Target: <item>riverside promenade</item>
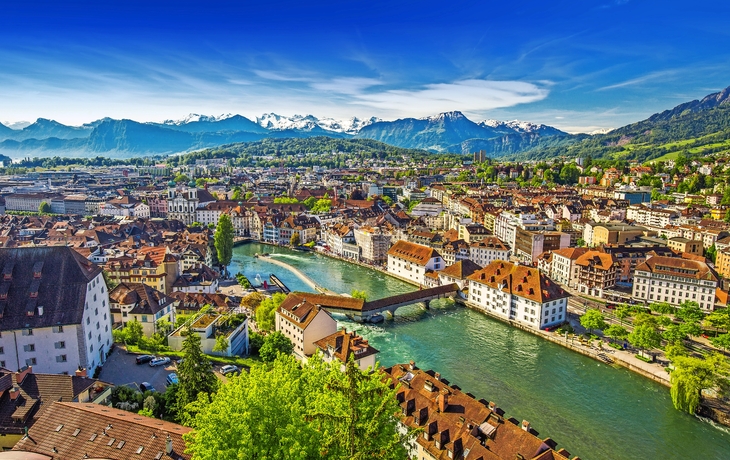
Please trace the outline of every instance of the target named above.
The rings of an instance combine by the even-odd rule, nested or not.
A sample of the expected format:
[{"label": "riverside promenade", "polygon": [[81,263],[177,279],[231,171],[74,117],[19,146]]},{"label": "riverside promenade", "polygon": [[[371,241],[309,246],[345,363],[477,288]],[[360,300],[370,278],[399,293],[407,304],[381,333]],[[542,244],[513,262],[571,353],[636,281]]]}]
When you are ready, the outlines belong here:
[{"label": "riverside promenade", "polygon": [[332,295],[341,295],[332,291],[331,291],[324,287],[319,285],[313,280],[305,274],[300,270],[282,261],[278,260],[271,256],[265,256],[259,255],[259,259],[260,258],[272,264],[277,265],[286,269],[293,273],[311,288],[318,292],[327,294]]}]

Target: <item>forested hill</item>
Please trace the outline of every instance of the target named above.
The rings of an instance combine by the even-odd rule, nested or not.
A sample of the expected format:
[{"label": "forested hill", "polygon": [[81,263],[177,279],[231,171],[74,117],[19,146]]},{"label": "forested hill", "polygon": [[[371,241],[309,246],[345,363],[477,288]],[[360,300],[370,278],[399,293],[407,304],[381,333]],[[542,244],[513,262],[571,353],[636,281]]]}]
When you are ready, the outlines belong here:
[{"label": "forested hill", "polygon": [[329,137],[319,136],[306,138],[268,138],[258,141],[230,144],[219,147],[202,150],[170,158],[173,162],[176,157],[179,164],[192,164],[198,159],[223,158],[236,158],[244,162],[253,157],[267,157],[271,159],[284,158],[300,155],[331,153],[334,161],[336,161],[334,153],[356,154],[371,158],[390,159],[400,158],[404,155],[411,157],[428,156],[433,155],[424,150],[400,148],[370,139],[336,139]]},{"label": "forested hill", "polygon": [[689,156],[696,156],[730,150],[730,87],[720,92],[709,95],[701,100],[684,103],[672,109],[656,114],[645,120],[622,127],[605,134],[595,135],[580,141],[568,143],[558,146],[542,146],[522,152],[512,157],[524,159],[543,159],[561,156],[635,160],[642,162],[659,158],[671,158],[683,153]]}]

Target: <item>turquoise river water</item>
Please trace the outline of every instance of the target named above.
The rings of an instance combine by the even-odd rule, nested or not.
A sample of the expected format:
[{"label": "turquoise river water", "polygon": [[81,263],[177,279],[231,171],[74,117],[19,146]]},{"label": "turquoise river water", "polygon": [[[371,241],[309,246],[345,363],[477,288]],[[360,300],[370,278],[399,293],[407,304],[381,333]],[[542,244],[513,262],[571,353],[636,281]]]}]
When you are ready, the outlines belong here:
[{"label": "turquoise river water", "polygon": [[[375,325],[358,324],[343,318],[337,319],[350,330],[355,329],[380,351],[379,362],[385,366],[414,360],[420,368],[437,370],[452,383],[480,398],[496,402],[511,417],[528,420],[541,436],[549,436],[572,454],[588,460],[657,459],[730,459],[730,430],[679,412],[673,409],[668,389],[628,370],[613,368],[468,309],[446,300],[431,303],[431,309],[426,311],[416,305],[398,309],[394,319]],[[414,287],[378,272],[315,254],[256,244],[235,247],[231,273],[241,271],[253,281],[258,276],[265,280],[273,272],[292,290],[311,291],[309,287],[291,272],[252,255],[265,252],[303,271],[318,284],[338,293],[350,293],[353,289],[364,290],[371,299],[412,291]]]}]

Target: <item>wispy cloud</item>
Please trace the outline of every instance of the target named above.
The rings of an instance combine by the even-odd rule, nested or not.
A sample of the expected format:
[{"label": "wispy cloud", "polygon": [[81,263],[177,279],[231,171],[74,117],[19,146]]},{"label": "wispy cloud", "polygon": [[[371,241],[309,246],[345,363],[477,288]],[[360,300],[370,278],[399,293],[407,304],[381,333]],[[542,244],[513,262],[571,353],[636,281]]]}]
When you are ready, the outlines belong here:
[{"label": "wispy cloud", "polygon": [[368,88],[383,85],[383,83],[379,79],[359,77],[341,77],[328,80],[312,82],[310,85],[314,89],[348,95],[359,95]]},{"label": "wispy cloud", "polygon": [[458,110],[466,112],[479,112],[542,100],[548,96],[549,90],[531,83],[516,81],[497,81],[472,79],[448,83],[430,84],[418,89],[410,90],[396,89],[378,92],[353,95],[355,103],[398,114],[408,113],[412,115],[426,115],[451,110]]},{"label": "wispy cloud", "polygon": [[655,71],[639,77],[631,79],[618,83],[598,88],[597,91],[602,91],[633,86],[639,85],[649,81],[662,80],[675,77],[679,72],[676,70],[664,70],[662,71]]}]

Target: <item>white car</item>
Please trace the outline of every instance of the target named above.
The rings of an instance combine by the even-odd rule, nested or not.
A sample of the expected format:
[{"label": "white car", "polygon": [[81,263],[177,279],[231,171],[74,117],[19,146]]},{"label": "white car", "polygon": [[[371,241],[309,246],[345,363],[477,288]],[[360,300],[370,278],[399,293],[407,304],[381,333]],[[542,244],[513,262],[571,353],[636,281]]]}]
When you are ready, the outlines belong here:
[{"label": "white car", "polygon": [[240,370],[237,366],[233,365],[225,365],[220,369],[221,374],[226,375],[230,373],[240,374]]},{"label": "white car", "polygon": [[168,357],[158,357],[150,361],[149,365],[153,367],[157,366],[166,365],[170,363],[171,359]]}]

